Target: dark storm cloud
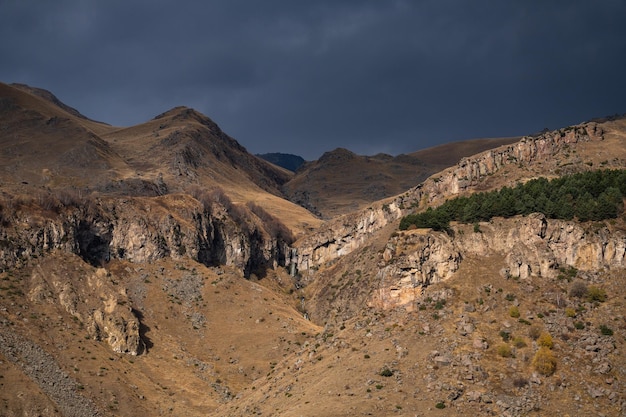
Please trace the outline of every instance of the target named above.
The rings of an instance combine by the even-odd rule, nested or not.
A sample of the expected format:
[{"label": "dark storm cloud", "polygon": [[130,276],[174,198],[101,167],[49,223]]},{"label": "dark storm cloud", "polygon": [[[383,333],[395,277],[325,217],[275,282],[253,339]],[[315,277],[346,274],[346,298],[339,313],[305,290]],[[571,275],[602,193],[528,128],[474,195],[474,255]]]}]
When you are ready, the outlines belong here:
[{"label": "dark storm cloud", "polygon": [[51,90],[63,101],[93,118],[117,125],[139,124],[178,104],[193,107],[215,120],[224,130],[253,152],[291,152],[312,159],[340,145],[361,154],[410,152],[444,142],[479,137],[529,134],[546,127],[555,128],[626,110],[626,33],[623,23],[626,13],[626,4],[618,0],[582,1],[536,0],[487,1],[437,0],[409,1],[228,1],[96,1],[63,0],[48,3],[32,0],[6,0],[0,6],[0,82],[21,82]]}]

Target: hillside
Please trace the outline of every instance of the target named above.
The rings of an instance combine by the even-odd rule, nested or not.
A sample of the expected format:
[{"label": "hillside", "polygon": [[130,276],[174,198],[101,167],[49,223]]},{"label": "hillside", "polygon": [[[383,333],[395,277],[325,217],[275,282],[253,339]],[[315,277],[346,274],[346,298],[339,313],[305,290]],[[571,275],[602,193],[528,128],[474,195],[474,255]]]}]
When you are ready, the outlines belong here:
[{"label": "hillside", "polygon": [[521,138],[495,138],[493,139],[478,139],[446,144],[406,154],[395,156],[380,154],[372,156],[357,155],[346,149],[336,149],[326,153],[318,160],[306,163],[296,172],[295,176],[282,187],[288,198],[326,219],[364,208],[372,202],[399,194],[421,182],[431,175],[457,163],[461,158],[519,140]]},{"label": "hillside", "polygon": [[0,114],[3,130],[0,140],[0,161],[4,169],[2,175],[3,191],[16,196],[22,193],[42,199],[75,196],[143,196],[150,197],[171,193],[188,193],[199,186],[203,189],[222,192],[239,206],[253,201],[279,216],[297,234],[319,224],[319,220],[305,210],[301,209],[282,198],[280,187],[291,178],[292,174],[249,154],[244,148],[226,134],[210,119],[191,109],[181,107],[172,109],[143,124],[126,128],[115,127],[91,121],[72,108],[59,102],[52,94],[24,86],[15,87],[0,83]]},{"label": "hillside", "polygon": [[41,186],[47,183],[56,184],[57,179],[63,185],[70,183],[83,187],[87,185],[86,179],[93,177],[108,179],[112,178],[112,170],[126,170],[126,164],[122,157],[115,152],[109,144],[96,134],[93,128],[99,124],[83,119],[80,115],[69,113],[46,99],[28,93],[23,90],[0,83],[1,111],[3,130],[0,139],[0,162],[4,168],[2,175],[5,190],[9,188],[16,190],[25,185]]},{"label": "hillside", "polygon": [[[306,165],[294,174],[251,155],[207,117],[190,108],[176,107],[140,125],[122,128],[95,122],[36,88],[0,85],[0,222],[0,415],[78,416],[151,415],[194,416],[310,416],[621,415],[625,414],[626,346],[626,217],[623,211],[616,218],[587,221],[553,219],[541,213],[468,223],[451,222],[447,231],[413,228],[398,230],[401,217],[436,207],[453,198],[517,185],[539,177],[551,178],[600,169],[626,169],[626,118],[609,118],[515,139],[467,141],[394,157],[383,155],[364,157],[339,148]],[[320,211],[327,221],[286,199],[287,195],[301,204]]]}]

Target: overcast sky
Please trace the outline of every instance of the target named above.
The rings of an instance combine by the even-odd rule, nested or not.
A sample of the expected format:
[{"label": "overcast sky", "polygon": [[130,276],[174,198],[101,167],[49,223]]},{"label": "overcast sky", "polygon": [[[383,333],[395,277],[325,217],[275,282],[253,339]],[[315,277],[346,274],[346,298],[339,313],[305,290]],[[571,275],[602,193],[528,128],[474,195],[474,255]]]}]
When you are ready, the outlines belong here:
[{"label": "overcast sky", "polygon": [[533,133],[547,127],[553,129],[607,115],[626,113],[626,0],[329,0],[325,1],[161,0],[0,0],[0,82],[23,83],[46,89],[90,118],[121,126],[140,124],[177,105],[192,107],[211,118],[252,153],[278,152],[295,153],[310,161],[339,146],[360,154],[407,153],[446,142],[483,137],[513,136]]}]

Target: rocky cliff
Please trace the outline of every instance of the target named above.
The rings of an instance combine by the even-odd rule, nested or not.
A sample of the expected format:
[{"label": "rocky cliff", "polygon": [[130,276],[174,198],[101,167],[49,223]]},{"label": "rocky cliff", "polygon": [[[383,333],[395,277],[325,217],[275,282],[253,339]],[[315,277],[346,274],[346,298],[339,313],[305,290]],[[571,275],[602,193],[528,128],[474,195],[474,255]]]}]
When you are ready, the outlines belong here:
[{"label": "rocky cliff", "polygon": [[[590,122],[553,131],[547,132],[537,136],[526,136],[516,143],[487,151],[470,158],[463,158],[456,166],[446,170],[428,180],[423,189],[424,196],[432,203],[467,190],[478,185],[486,177],[494,174],[506,166],[513,165],[519,167],[529,166],[539,163],[547,163],[549,168],[543,175],[556,175],[564,173],[563,167],[550,167],[551,160],[561,154],[567,149],[574,152],[577,145],[592,141],[604,141],[604,132],[601,126],[594,122]],[[573,165],[571,169],[577,169]]]},{"label": "rocky cliff", "polygon": [[[71,255],[64,254],[65,261],[61,263],[52,262],[52,257],[44,260],[35,268],[28,280],[29,291],[28,296],[31,302],[38,304],[44,303],[59,304],[78,322],[86,329],[88,336],[96,340],[105,340],[114,352],[136,355],[144,349],[139,333],[140,323],[132,310],[124,287],[120,287],[104,268],[93,269],[81,262],[72,262]],[[81,276],[80,280],[69,280],[68,276],[77,272],[77,267]]]},{"label": "rocky cliff", "polygon": [[[268,234],[261,223],[253,214],[235,206],[226,207],[214,201],[209,209],[189,195],[169,195],[157,198],[99,199],[87,200],[84,205],[48,211],[32,205],[15,207],[13,211],[3,207],[2,216],[3,226],[0,230],[0,267],[4,272],[37,260],[38,265],[27,280],[27,294],[33,303],[50,303],[59,304],[86,329],[90,338],[107,341],[113,351],[135,355],[141,353],[143,349],[139,333],[140,321],[131,306],[123,286],[118,286],[106,268],[111,259],[121,259],[136,263],[148,263],[167,257],[174,259],[190,258],[207,265],[229,265],[241,270],[247,277],[254,273],[262,277],[268,268],[284,265],[288,242],[281,236]],[[69,259],[55,264],[50,261],[56,255]],[[69,279],[78,275],[80,279]]]},{"label": "rocky cliff", "polygon": [[395,234],[389,241],[383,253],[377,278],[381,284],[371,301],[372,304],[386,308],[402,305],[408,306],[420,296],[423,289],[431,284],[447,280],[453,276],[465,258],[498,254],[504,259],[500,273],[504,278],[529,279],[531,275],[551,279],[555,278],[568,268],[575,268],[579,271],[586,272],[623,268],[626,257],[626,233],[622,230],[617,230],[608,224],[586,224],[547,219],[541,214],[534,214],[527,217],[519,217],[508,219],[495,219],[487,223],[481,223],[478,231],[467,225],[457,225],[453,227],[454,238],[443,232],[427,232],[423,230],[414,230]]},{"label": "rocky cliff", "polygon": [[546,175],[552,170],[556,175],[566,169],[572,170],[590,168],[584,164],[559,167],[555,162],[558,156],[566,149],[574,153],[577,147],[589,142],[604,141],[603,127],[593,122],[522,138],[519,142],[483,152],[472,157],[463,159],[455,166],[445,170],[399,196],[373,205],[362,211],[330,221],[317,232],[296,242],[298,257],[292,261],[297,263],[297,269],[303,271],[331,261],[360,247],[372,234],[388,224],[411,212],[417,207],[436,206],[452,196],[489,186],[485,184],[486,179],[502,169],[510,167],[522,171],[510,177],[511,185],[536,175],[530,167],[540,163],[549,168]]},{"label": "rocky cliff", "polygon": [[148,262],[167,257],[175,259],[188,257],[207,265],[226,265],[238,267],[247,275],[284,263],[288,242],[281,236],[271,236],[263,229],[263,225],[243,208],[235,207],[237,218],[224,206],[215,202],[209,210],[191,196],[181,194],[153,198],[103,199],[90,200],[78,208],[61,209],[59,213],[38,210],[17,208],[14,212],[3,211],[3,219],[7,226],[0,229],[0,267],[5,269],[56,249],[76,254],[92,265],[101,266],[113,258],[124,259],[134,262]]}]

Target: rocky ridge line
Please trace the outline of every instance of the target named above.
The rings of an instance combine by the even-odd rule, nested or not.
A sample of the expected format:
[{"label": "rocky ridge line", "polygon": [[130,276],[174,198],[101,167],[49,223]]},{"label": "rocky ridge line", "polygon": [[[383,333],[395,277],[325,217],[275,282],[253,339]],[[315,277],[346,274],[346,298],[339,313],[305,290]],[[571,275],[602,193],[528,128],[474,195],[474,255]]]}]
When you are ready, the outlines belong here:
[{"label": "rocky ridge line", "polygon": [[360,247],[377,231],[413,211],[412,207],[425,205],[436,206],[448,198],[470,190],[487,176],[495,173],[508,165],[531,164],[553,158],[566,146],[572,146],[578,143],[604,140],[603,128],[593,121],[575,126],[544,133],[538,136],[529,136],[522,138],[519,142],[480,153],[472,157],[462,159],[457,165],[431,177],[423,183],[401,195],[375,204],[365,210],[330,221],[316,232],[299,240],[294,245],[297,249],[297,259],[291,259],[296,263],[298,271],[307,271],[353,251]]}]

